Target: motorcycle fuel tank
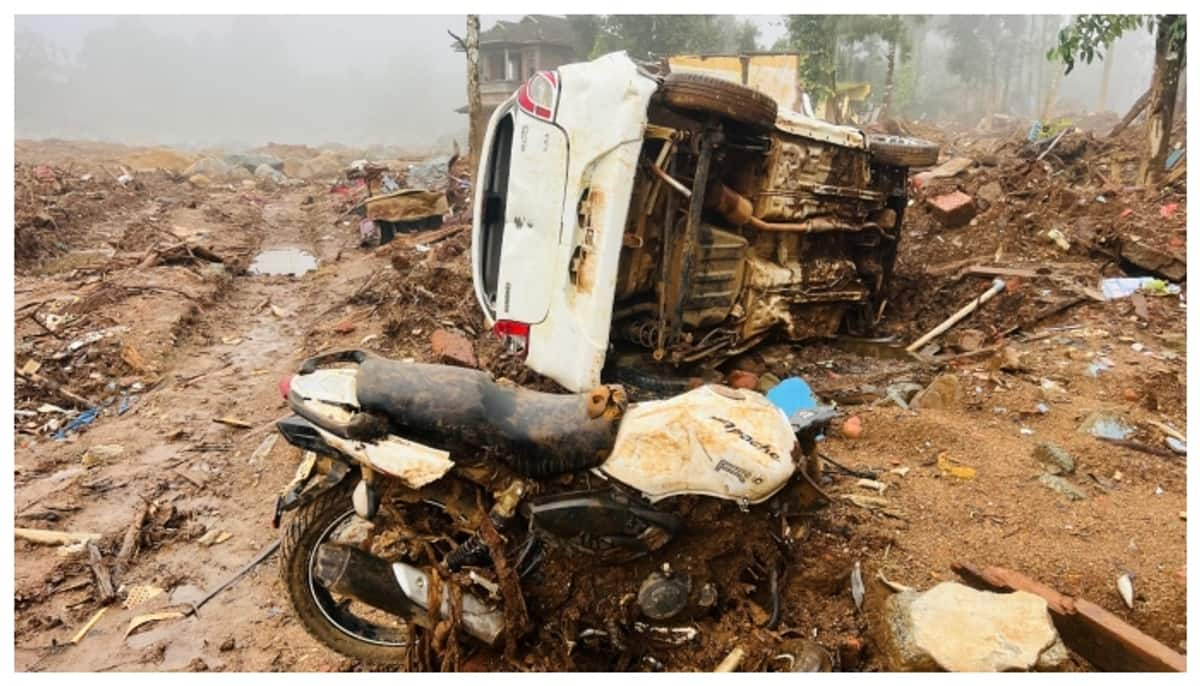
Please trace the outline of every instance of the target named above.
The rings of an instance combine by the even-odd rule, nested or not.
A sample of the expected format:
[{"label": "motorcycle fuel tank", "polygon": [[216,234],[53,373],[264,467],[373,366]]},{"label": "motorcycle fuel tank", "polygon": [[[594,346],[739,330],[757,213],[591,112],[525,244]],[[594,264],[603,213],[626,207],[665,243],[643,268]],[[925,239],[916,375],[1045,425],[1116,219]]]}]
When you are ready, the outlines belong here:
[{"label": "motorcycle fuel tank", "polygon": [[676,495],[687,494],[705,495],[748,503],[758,503],[770,497],[787,483],[796,469],[792,456],[797,441],[788,420],[781,410],[758,393],[708,384],[668,400],[646,402],[630,406],[623,419],[611,455],[597,468],[604,474],[639,490],[652,502]]}]

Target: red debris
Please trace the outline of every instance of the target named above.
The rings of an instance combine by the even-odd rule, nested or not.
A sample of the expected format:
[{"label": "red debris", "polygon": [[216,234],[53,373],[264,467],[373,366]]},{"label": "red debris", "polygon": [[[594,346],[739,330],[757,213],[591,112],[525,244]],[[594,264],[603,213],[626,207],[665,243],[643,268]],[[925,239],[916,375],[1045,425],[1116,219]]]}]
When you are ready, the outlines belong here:
[{"label": "red debris", "polygon": [[431,345],[433,353],[441,363],[471,368],[478,368],[478,362],[471,343],[462,335],[443,329],[439,329],[432,334]]},{"label": "red debris", "polygon": [[976,214],[976,209],[974,201],[970,196],[960,191],[950,193],[930,198],[926,201],[931,214],[943,225],[950,228],[966,225]]},{"label": "red debris", "polygon": [[1178,203],[1168,203],[1160,208],[1160,215],[1164,218],[1170,218],[1177,211],[1178,207]]},{"label": "red debris", "polygon": [[36,179],[41,182],[50,183],[57,181],[57,177],[53,169],[47,165],[37,165],[33,170],[33,174]]},{"label": "red debris", "polygon": [[752,372],[738,369],[730,372],[727,378],[729,385],[734,388],[751,389],[756,389],[759,379],[757,375]]}]

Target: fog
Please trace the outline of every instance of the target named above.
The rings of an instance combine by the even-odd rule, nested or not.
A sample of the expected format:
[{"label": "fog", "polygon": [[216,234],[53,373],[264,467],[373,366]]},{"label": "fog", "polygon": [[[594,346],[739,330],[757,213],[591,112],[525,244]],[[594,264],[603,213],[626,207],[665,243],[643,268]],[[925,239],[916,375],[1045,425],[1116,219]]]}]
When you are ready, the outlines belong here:
[{"label": "fog", "polygon": [[463,16],[158,16],[148,17],[16,17],[16,128],[18,137],[58,137],[193,145],[273,142],[426,145],[436,138],[464,131],[467,119],[453,110],[466,102],[463,55],[452,50],[447,28],[460,35],[466,30]]},{"label": "fog", "polygon": [[[18,16],[15,20],[15,123],[18,138],[51,137],[189,146],[303,143],[388,144],[423,149],[447,146],[451,137],[464,138],[467,118],[453,110],[465,104],[464,56],[453,50],[447,28],[462,36],[466,19],[461,16]],[[922,53],[909,63],[909,87],[917,91],[906,115],[944,118],[967,114],[963,79],[949,70],[950,50],[946,37],[934,27],[927,32]],[[1143,29],[1121,40],[1112,72],[1108,108],[1121,113],[1149,85],[1153,40]],[[1083,111],[1097,109],[1101,66],[1081,65],[1059,85],[1060,107]],[[866,48],[846,77],[882,79],[882,52]],[[1002,108],[1021,114],[1033,113],[1034,94],[1022,92],[1022,79],[1014,79]],[[759,44],[768,47],[786,33],[780,17],[750,17],[760,29]],[[1016,63],[1031,64],[1037,50],[1029,47]],[[498,18],[484,16],[484,31]]]}]

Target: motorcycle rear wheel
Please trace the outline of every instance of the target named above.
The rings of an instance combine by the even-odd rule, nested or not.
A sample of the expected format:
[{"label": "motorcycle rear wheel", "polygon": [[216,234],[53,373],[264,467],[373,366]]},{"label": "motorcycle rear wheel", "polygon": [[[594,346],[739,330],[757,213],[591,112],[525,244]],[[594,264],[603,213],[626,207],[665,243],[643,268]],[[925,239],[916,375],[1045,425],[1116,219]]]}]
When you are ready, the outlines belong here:
[{"label": "motorcycle rear wheel", "polygon": [[358,479],[349,478],[340,485],[290,514],[287,518],[282,537],[280,573],[294,611],[307,633],[322,644],[343,655],[375,666],[403,666],[407,655],[407,628],[398,617],[393,626],[380,626],[351,612],[352,603],[336,600],[314,577],[312,571],[315,552],[322,543],[328,541],[337,529],[352,521],[355,515],[350,495]]}]

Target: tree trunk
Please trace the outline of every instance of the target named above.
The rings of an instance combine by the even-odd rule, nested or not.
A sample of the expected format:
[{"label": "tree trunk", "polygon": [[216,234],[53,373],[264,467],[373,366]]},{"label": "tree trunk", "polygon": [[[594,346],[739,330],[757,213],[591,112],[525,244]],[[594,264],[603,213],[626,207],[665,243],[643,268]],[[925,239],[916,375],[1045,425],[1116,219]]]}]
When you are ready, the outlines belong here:
[{"label": "tree trunk", "polygon": [[1126,114],[1118,124],[1109,132],[1108,137],[1112,137],[1117,135],[1132,123],[1141,113],[1145,109],[1151,94],[1151,90],[1146,90],[1134,103]]},{"label": "tree trunk", "polygon": [[[469,123],[469,154],[470,172],[475,175],[475,183],[479,183],[478,171],[484,128],[483,115],[479,87],[479,15],[467,15],[467,30],[465,42],[465,50],[467,61],[467,88]],[[476,192],[473,197],[479,197]]]},{"label": "tree trunk", "polygon": [[1097,111],[1102,112],[1108,111],[1108,97],[1116,43],[1109,45],[1103,59],[1103,67]]},{"label": "tree trunk", "polygon": [[888,50],[886,59],[887,63],[884,90],[884,98],[882,110],[880,117],[882,119],[889,116],[892,108],[895,83],[895,67],[897,52],[897,45],[895,41],[891,41],[888,46]]},{"label": "tree trunk", "polygon": [[1169,141],[1176,99],[1182,55],[1172,47],[1170,38],[1174,25],[1182,19],[1177,15],[1165,15],[1160,19],[1156,33],[1155,64],[1148,109],[1147,141],[1148,145],[1147,156],[1144,160],[1139,171],[1139,185],[1148,186],[1156,184],[1162,177],[1169,146]]}]

